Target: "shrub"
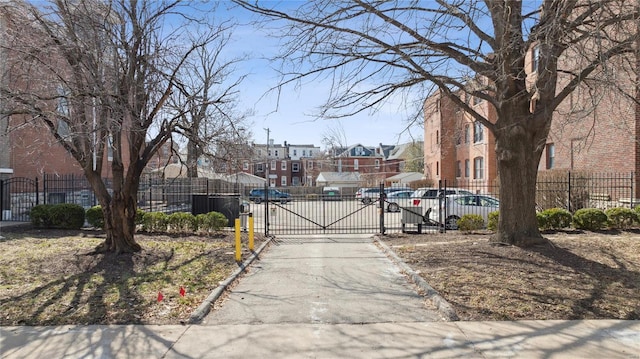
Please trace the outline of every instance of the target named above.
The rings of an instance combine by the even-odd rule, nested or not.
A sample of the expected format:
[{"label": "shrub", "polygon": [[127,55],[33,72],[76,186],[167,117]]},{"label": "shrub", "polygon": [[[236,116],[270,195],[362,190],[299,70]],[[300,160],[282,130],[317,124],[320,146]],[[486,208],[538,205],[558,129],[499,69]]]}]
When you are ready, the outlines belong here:
[{"label": "shrub", "polygon": [[604,211],[594,208],[587,208],[576,211],[573,217],[573,222],[574,226],[578,229],[593,230],[598,230],[604,228],[608,225],[608,220],[607,216]]},{"label": "shrub", "polygon": [[542,211],[543,212],[536,212],[536,216],[539,230],[540,229],[544,229],[548,228],[548,215],[546,212]]},{"label": "shrub", "polygon": [[613,228],[622,229],[630,228],[636,223],[638,222],[638,217],[637,213],[630,209],[626,208],[610,208],[605,211],[609,221]]},{"label": "shrub", "polygon": [[167,232],[167,223],[168,217],[166,213],[160,212],[149,212],[144,214],[142,222],[142,227],[143,231],[150,232]]},{"label": "shrub", "polygon": [[43,227],[47,228],[52,227],[51,219],[50,214],[50,210],[53,205],[45,204],[37,205],[32,208],[30,212],[31,223],[37,227]]},{"label": "shrub", "polygon": [[65,204],[57,204],[52,206],[49,212],[52,226],[55,228],[70,229],[79,229],[83,227],[85,220],[85,210],[81,205],[64,203]]},{"label": "shrub", "polygon": [[194,231],[197,229],[195,216],[190,213],[186,212],[176,212],[171,214],[167,218],[167,227],[168,231],[176,233],[189,233]]},{"label": "shrub", "polygon": [[209,233],[209,232],[218,231],[224,227],[227,226],[228,220],[222,213],[216,212],[210,212],[205,214],[200,214],[196,216],[196,221],[198,230]]},{"label": "shrub", "polygon": [[498,227],[499,217],[499,211],[493,211],[488,214],[488,219],[487,228],[492,231],[496,231]]},{"label": "shrub", "polygon": [[102,209],[100,205],[97,205],[87,209],[86,213],[86,217],[87,221],[92,227],[97,228],[104,228],[104,217]]},{"label": "shrub", "polygon": [[484,227],[484,220],[481,215],[475,214],[464,214],[457,222],[458,227],[461,231],[468,232],[481,229]]},{"label": "shrub", "polygon": [[136,210],[135,224],[138,225],[142,225],[144,220],[144,216],[146,213],[146,212],[138,208]]},{"label": "shrub", "polygon": [[542,227],[540,224],[540,218],[538,221],[540,228],[547,229],[559,229],[566,228],[570,226],[572,222],[572,216],[570,212],[564,209],[560,208],[551,208],[541,212],[543,218],[544,224]]}]

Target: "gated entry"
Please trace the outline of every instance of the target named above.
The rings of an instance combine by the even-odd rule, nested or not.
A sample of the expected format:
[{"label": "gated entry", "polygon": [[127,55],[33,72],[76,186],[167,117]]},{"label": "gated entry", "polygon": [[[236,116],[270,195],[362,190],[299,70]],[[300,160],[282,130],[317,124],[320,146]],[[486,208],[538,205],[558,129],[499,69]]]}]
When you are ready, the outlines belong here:
[{"label": "gated entry", "polygon": [[[384,198],[384,189],[380,198],[368,203],[363,203],[352,195],[301,195],[291,196],[289,201],[274,200],[251,205],[251,207],[257,230],[263,230],[267,234],[354,234],[397,233],[407,230],[403,224],[401,212],[388,212],[386,209],[388,205]],[[441,229],[427,220],[421,227],[422,232],[435,232]]]},{"label": "gated entry", "polygon": [[21,177],[16,177],[6,180],[0,180],[0,211],[2,221],[30,221],[30,212],[33,207],[39,204],[39,187],[37,178],[33,179]]}]

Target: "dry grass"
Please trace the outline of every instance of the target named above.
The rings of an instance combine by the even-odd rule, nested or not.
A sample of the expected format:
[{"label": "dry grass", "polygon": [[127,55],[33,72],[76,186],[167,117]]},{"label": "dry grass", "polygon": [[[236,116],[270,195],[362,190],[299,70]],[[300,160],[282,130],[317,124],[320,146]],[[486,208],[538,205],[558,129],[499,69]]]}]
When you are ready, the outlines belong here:
[{"label": "dry grass", "polygon": [[[144,249],[140,252],[132,255],[98,254],[91,253],[96,245],[103,241],[104,235],[96,232],[75,231],[14,230],[10,232],[3,231],[0,244],[0,325],[120,324],[176,324],[188,318],[218,284],[227,277],[237,268],[234,252],[233,234],[222,234],[211,237],[190,236],[136,235],[136,239]],[[187,291],[184,296],[179,295],[181,286]],[[256,247],[262,241],[263,237],[256,237]],[[159,291],[165,298],[158,302]],[[243,260],[249,253],[245,250]]]},{"label": "dry grass", "polygon": [[585,319],[640,319],[640,235],[631,232],[615,233],[558,233],[544,235],[550,240],[549,244],[528,249],[506,246],[490,245],[486,234],[463,234],[452,232],[445,234],[405,235],[385,238],[387,242],[399,256],[447,300],[451,303],[462,320]]}]

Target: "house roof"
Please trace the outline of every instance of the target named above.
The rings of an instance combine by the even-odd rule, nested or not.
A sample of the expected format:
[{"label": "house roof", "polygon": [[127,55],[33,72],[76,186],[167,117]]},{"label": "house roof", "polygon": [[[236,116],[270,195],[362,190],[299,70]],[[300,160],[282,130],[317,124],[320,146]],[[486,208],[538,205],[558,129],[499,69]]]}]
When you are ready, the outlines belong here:
[{"label": "house roof", "polygon": [[385,181],[390,182],[398,182],[405,183],[420,180],[424,177],[424,173],[414,172],[403,172],[387,178],[386,177]]},{"label": "house roof", "polygon": [[408,150],[413,146],[417,145],[421,147],[423,146],[423,142],[411,142],[407,143],[395,146],[385,158],[388,160],[402,159],[406,159],[405,155],[406,155],[407,150]]},{"label": "house roof", "polygon": [[316,182],[360,182],[360,173],[354,172],[321,172],[318,176]]}]

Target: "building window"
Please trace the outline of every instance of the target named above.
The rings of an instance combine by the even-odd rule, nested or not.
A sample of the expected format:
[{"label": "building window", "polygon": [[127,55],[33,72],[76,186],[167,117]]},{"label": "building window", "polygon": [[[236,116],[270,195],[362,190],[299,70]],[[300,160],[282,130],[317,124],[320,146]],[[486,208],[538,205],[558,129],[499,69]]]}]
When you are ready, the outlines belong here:
[{"label": "building window", "polygon": [[276,161],[274,160],[272,160],[270,164],[270,170],[276,171],[274,170],[276,170]]},{"label": "building window", "polygon": [[456,177],[459,178],[460,178],[462,174],[461,161],[457,161],[456,164]]},{"label": "building window", "polygon": [[539,45],[535,45],[532,51],[531,65],[532,63],[532,72],[538,72],[539,66],[540,54],[540,50]]},{"label": "building window", "polygon": [[243,161],[243,170],[245,171],[249,170],[249,162],[247,161]]},{"label": "building window", "polygon": [[277,150],[275,150],[275,157],[277,158],[279,155],[279,151]]},{"label": "building window", "polygon": [[285,161],[281,161],[281,170],[287,170],[287,162]]},{"label": "building window", "polygon": [[262,163],[258,163],[257,165],[256,163],[256,172],[263,172],[264,170],[263,164]]},{"label": "building window", "polygon": [[107,139],[107,160],[109,161],[113,161],[113,138],[110,134]]},{"label": "building window", "polygon": [[297,162],[293,162],[291,168],[292,166],[292,171],[295,172],[299,172],[299,170],[300,164]]},{"label": "building window", "polygon": [[309,155],[311,158],[312,154],[312,150],[309,150]]},{"label": "building window", "polygon": [[437,161],[436,164],[436,176],[439,176],[439,161]]},{"label": "building window", "polygon": [[546,145],[546,169],[550,169],[554,168],[555,156],[555,147],[553,143]]},{"label": "building window", "polygon": [[303,157],[306,156],[306,150],[302,150],[302,155]]},{"label": "building window", "polygon": [[299,186],[300,184],[300,178],[298,177],[292,177],[292,186]]},{"label": "building window", "polygon": [[313,161],[309,161],[311,160],[307,161],[307,169],[311,170],[312,168],[313,170],[313,165],[314,165]]},{"label": "building window", "polygon": [[469,143],[470,139],[470,129],[469,124],[466,124],[464,128],[464,141],[467,145]]},{"label": "building window", "polygon": [[287,178],[286,176],[282,176],[281,179],[281,186],[287,186]]},{"label": "building window", "polygon": [[483,127],[484,127],[481,123],[477,122],[474,122],[474,143],[478,143],[483,141]]},{"label": "building window", "polygon": [[354,170],[358,170],[359,168],[359,163],[358,159],[354,159]]},{"label": "building window", "polygon": [[465,178],[469,178],[470,174],[470,161],[471,160],[467,159],[465,161],[465,169],[464,176]]},{"label": "building window", "polygon": [[374,163],[374,165],[375,169],[379,169],[380,167],[380,160],[376,159]]},{"label": "building window", "polygon": [[484,169],[483,157],[478,157],[474,158],[474,179],[483,179]]}]

